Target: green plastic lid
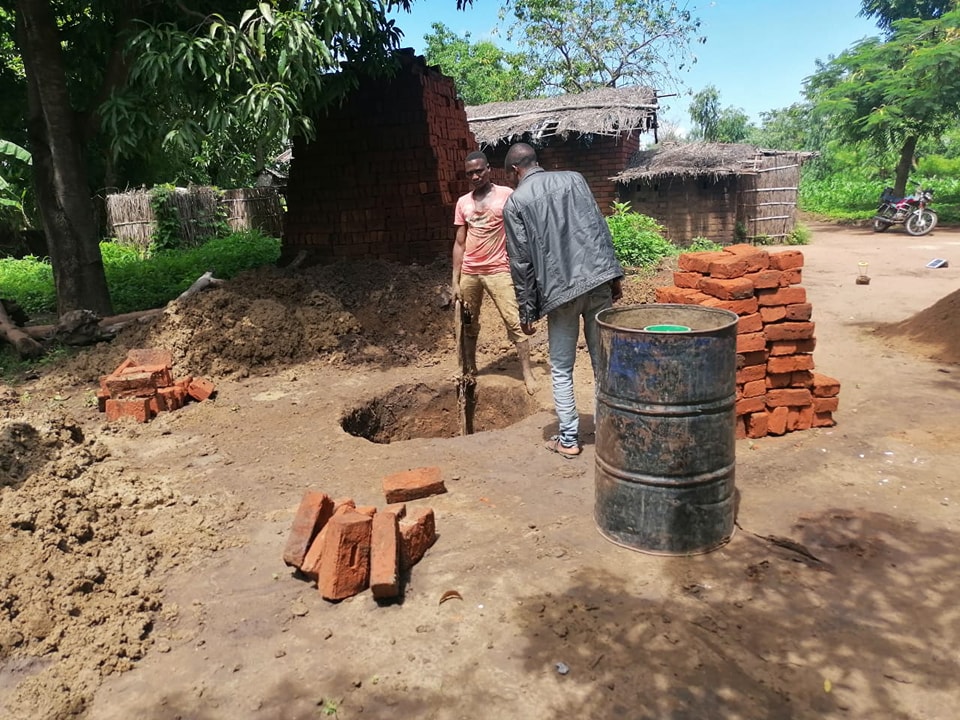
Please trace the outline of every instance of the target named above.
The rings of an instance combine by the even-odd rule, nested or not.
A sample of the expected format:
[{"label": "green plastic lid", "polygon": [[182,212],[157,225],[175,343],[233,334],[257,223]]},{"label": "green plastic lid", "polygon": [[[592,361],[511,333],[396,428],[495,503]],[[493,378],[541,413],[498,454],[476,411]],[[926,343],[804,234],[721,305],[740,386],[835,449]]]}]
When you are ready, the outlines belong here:
[{"label": "green plastic lid", "polygon": [[659,324],[655,325],[651,325],[644,327],[644,331],[651,332],[676,333],[683,332],[687,332],[691,331],[691,328],[687,326],[671,324]]}]

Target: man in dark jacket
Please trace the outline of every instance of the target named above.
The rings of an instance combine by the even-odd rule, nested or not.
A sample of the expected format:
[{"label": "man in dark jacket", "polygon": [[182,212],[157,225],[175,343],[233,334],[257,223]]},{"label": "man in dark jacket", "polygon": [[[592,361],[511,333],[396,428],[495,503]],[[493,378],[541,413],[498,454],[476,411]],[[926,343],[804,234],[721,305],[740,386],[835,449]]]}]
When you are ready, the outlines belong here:
[{"label": "man in dark jacket", "polygon": [[581,320],[595,376],[597,371],[599,341],[596,315],[621,297],[623,272],[616,258],[608,226],[583,176],[571,171],[545,171],[539,166],[534,149],[529,144],[517,143],[508,150],[504,167],[518,187],[504,205],[503,214],[511,273],[518,302],[521,326],[524,333],[533,334],[533,322],[547,315],[552,384],[560,432],[547,443],[548,449],[566,458],[576,457],[581,451],[579,440],[579,417],[574,396],[573,373]]}]

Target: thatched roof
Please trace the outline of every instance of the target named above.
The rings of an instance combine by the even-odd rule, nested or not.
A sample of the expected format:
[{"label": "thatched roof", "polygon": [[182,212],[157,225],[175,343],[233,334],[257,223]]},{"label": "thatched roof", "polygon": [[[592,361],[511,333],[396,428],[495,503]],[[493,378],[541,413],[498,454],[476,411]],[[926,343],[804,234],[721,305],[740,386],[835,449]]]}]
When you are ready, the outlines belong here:
[{"label": "thatched roof", "polygon": [[760,148],[753,145],[699,142],[665,145],[655,149],[638,151],[629,162],[627,168],[611,179],[620,182],[627,182],[638,179],[654,179],[666,177],[690,178],[707,176],[716,179],[723,176],[753,174],[759,170],[764,157],[794,155],[798,165],[817,154],[810,152],[786,151]]},{"label": "thatched roof", "polygon": [[539,138],[555,135],[566,136],[571,133],[585,134],[617,135],[631,132],[636,129],[647,130],[655,120],[658,107],[655,90],[643,87],[625,87],[621,88],[600,88],[582,93],[466,107],[467,120],[479,144],[489,146],[521,139],[528,133]]}]

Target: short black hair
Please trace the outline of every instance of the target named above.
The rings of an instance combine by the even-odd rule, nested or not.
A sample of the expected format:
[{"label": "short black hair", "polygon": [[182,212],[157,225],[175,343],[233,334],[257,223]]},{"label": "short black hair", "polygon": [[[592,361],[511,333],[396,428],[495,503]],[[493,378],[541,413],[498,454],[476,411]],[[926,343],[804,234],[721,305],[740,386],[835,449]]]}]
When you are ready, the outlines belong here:
[{"label": "short black hair", "polygon": [[489,163],[487,156],[481,151],[473,151],[466,157],[465,162],[470,162],[476,160],[482,160],[487,166]]},{"label": "short black hair", "polygon": [[517,166],[523,168],[527,168],[536,165],[537,161],[536,152],[532,146],[526,143],[515,143],[507,152],[504,164],[504,168],[509,171],[512,166]]}]

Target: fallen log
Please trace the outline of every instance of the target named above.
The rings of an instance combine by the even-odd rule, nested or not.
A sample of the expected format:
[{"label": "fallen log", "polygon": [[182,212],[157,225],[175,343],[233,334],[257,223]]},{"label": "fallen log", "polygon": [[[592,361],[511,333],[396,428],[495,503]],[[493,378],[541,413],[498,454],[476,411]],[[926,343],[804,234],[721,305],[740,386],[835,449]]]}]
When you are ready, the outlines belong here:
[{"label": "fallen log", "polygon": [[0,303],[0,336],[15,348],[21,359],[42,357],[45,351],[43,346],[11,321],[2,303]]},{"label": "fallen log", "polygon": [[[5,339],[16,348],[21,358],[37,358],[45,352],[44,343],[57,342],[69,345],[81,346],[112,339],[126,325],[137,322],[146,322],[160,315],[169,307],[207,288],[222,285],[224,280],[213,277],[213,273],[208,271],[201,276],[186,290],[163,307],[128,313],[102,318],[92,311],[84,310],[73,311],[62,316],[55,325],[17,327],[10,321],[5,312],[0,317],[0,338]],[[21,336],[37,347],[25,346],[26,351],[36,354],[25,354],[11,338],[4,325],[3,319],[17,336]]]}]

